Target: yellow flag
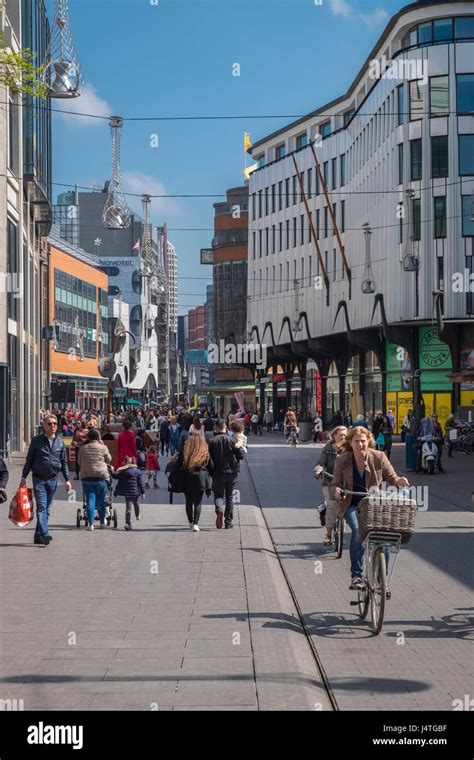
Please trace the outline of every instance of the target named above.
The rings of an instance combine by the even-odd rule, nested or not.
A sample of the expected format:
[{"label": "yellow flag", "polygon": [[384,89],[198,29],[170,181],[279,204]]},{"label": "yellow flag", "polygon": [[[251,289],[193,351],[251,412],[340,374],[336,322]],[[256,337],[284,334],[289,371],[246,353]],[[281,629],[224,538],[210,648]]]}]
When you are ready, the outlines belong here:
[{"label": "yellow flag", "polygon": [[251,146],[250,134],[249,133],[245,131],[244,134],[244,150],[247,151]]}]

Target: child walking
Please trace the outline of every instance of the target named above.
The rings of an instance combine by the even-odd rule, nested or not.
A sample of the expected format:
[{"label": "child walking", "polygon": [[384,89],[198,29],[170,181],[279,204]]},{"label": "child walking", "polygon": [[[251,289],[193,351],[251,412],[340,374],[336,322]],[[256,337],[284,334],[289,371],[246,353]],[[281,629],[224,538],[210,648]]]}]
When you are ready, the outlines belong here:
[{"label": "child walking", "polygon": [[155,489],[160,487],[157,482],[158,473],[160,469],[157,446],[153,445],[149,447],[146,457],[146,467],[147,473],[145,487],[150,488],[149,482],[153,476],[153,484]]},{"label": "child walking", "polygon": [[130,456],[125,457],[123,465],[117,469],[113,477],[119,480],[115,490],[115,496],[121,495],[125,497],[126,508],[125,517],[125,530],[132,530],[131,517],[133,507],[136,519],[140,521],[140,512],[138,500],[140,495],[144,498],[145,492],[143,485],[142,475],[137,466],[136,459]]}]

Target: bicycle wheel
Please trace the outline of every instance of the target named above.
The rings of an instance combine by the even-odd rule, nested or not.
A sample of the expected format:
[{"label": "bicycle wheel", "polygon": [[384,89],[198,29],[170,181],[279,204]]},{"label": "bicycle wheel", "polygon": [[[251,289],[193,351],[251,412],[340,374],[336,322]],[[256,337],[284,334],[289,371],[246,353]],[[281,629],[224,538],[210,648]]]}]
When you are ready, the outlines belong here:
[{"label": "bicycle wheel", "polygon": [[344,518],[340,517],[336,517],[335,536],[335,549],[337,558],[340,559],[342,555],[343,551],[344,531]]},{"label": "bicycle wheel", "polygon": [[358,592],[358,598],[359,614],[361,619],[365,619],[367,615],[369,607],[370,598],[368,585],[365,590]]},{"label": "bicycle wheel", "polygon": [[372,627],[375,635],[379,634],[383,626],[386,597],[386,560],[382,546],[375,551],[373,562],[373,585],[371,591],[371,607]]}]

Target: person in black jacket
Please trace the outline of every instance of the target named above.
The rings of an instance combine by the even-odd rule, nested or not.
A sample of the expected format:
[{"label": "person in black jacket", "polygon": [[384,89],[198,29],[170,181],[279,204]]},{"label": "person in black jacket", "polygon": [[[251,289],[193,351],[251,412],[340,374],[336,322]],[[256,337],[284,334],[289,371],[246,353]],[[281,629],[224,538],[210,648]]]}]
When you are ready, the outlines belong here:
[{"label": "person in black jacket", "polygon": [[[233,493],[240,467],[239,463],[244,457],[244,453],[241,448],[237,448],[235,444],[226,433],[225,420],[219,420],[215,425],[216,433],[213,439],[209,444],[209,450],[213,465],[213,486],[216,515],[216,525],[218,529],[222,528],[224,518],[226,530],[233,527]],[[225,513],[224,510],[224,496],[225,498]]]},{"label": "person in black jacket", "polygon": [[124,464],[114,473],[113,477],[119,480],[113,495],[117,496],[121,495],[125,497],[126,506],[125,521],[125,530],[132,530],[131,518],[132,508],[133,507],[137,521],[140,521],[140,512],[138,500],[139,496],[145,497],[145,493],[142,476],[134,457],[125,457]]},{"label": "person in black jacket", "polygon": [[206,441],[199,433],[190,433],[184,445],[183,450],[178,456],[177,467],[185,467],[184,492],[186,503],[186,512],[190,528],[195,532],[199,532],[199,522],[204,492],[210,497],[212,483],[210,473],[213,468],[213,464]]},{"label": "person in black jacket", "polygon": [[58,422],[56,416],[51,414],[44,417],[42,423],[44,432],[32,438],[23,470],[20,486],[26,486],[26,480],[31,470],[33,474],[33,488],[36,502],[37,522],[34,539],[34,544],[47,545],[53,540],[48,531],[48,524],[53,500],[58,484],[58,476],[61,471],[66,481],[65,485],[67,493],[73,489],[69,479],[69,472],[67,462],[66,449],[62,438],[57,434]]},{"label": "person in black jacket", "polygon": [[169,455],[170,443],[170,426],[169,421],[166,419],[161,423],[160,430],[161,454],[163,457],[166,449],[166,455]]},{"label": "person in black jacket", "polygon": [[7,499],[6,488],[8,481],[9,477],[9,473],[6,465],[2,456],[0,454],[0,504],[5,502]]}]

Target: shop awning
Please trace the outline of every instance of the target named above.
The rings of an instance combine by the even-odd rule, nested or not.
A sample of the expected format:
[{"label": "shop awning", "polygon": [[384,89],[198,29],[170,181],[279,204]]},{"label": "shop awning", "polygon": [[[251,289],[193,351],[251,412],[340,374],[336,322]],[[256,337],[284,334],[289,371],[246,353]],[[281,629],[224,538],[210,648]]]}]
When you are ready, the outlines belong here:
[{"label": "shop awning", "polygon": [[474,370],[460,370],[454,373],[450,377],[450,381],[457,383],[474,383]]},{"label": "shop awning", "polygon": [[207,393],[232,393],[241,391],[245,392],[246,391],[255,393],[255,384],[250,384],[242,385],[230,383],[222,383],[222,384],[214,386],[207,387],[203,389],[201,395],[205,395]]}]

